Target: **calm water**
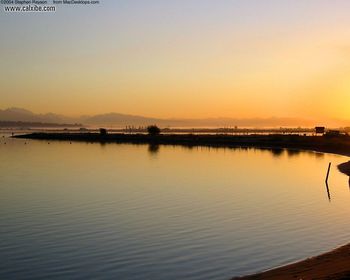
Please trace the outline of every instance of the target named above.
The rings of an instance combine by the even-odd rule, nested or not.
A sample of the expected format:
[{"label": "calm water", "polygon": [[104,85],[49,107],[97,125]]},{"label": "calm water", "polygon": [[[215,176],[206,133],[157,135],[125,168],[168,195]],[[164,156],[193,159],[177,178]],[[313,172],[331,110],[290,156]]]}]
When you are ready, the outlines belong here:
[{"label": "calm water", "polygon": [[[298,260],[330,249],[350,241],[350,196],[348,177],[338,172],[335,165],[348,160],[341,156],[308,152],[231,149],[188,148],[165,146],[157,147],[110,144],[106,145],[82,143],[30,141],[0,138],[0,279],[226,279],[239,275],[256,272]],[[330,160],[333,164],[329,182],[331,201],[329,201],[324,181],[327,166]]]}]

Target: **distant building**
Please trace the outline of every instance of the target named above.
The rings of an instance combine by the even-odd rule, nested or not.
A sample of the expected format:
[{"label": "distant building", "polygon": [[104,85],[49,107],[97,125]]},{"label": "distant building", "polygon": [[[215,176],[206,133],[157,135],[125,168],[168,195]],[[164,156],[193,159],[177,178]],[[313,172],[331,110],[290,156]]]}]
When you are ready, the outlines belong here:
[{"label": "distant building", "polygon": [[315,130],[316,134],[324,134],[325,132],[325,127],[318,126],[314,128],[316,129]]}]

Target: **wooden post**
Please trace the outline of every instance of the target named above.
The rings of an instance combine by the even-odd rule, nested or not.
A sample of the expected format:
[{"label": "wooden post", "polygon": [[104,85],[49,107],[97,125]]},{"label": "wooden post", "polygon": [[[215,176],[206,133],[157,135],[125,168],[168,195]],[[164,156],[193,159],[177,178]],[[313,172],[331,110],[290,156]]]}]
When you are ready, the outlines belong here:
[{"label": "wooden post", "polygon": [[327,173],[325,182],[328,183],[328,180],[331,166],[331,161],[329,164]]},{"label": "wooden post", "polygon": [[330,202],[331,201],[331,197],[329,189],[328,182],[326,182],[326,188],[329,201]]}]

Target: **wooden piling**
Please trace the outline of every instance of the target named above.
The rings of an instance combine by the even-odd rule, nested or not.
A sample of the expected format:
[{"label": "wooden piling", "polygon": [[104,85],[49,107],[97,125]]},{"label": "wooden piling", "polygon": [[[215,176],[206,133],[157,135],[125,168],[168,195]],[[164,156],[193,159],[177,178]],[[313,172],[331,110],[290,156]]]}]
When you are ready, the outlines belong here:
[{"label": "wooden piling", "polygon": [[326,177],[325,182],[328,183],[328,180],[331,167],[331,161],[328,166],[327,174]]}]

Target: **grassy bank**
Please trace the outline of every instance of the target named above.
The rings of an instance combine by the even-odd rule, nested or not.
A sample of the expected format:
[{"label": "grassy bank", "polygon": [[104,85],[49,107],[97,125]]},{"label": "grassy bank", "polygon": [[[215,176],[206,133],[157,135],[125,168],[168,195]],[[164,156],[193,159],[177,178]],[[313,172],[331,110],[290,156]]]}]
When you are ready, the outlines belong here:
[{"label": "grassy bank", "polygon": [[289,135],[276,134],[270,135],[212,135],[178,134],[166,135],[130,134],[117,133],[113,134],[102,135],[98,133],[61,133],[35,133],[23,135],[18,135],[13,137],[21,138],[43,140],[74,141],[113,143],[153,144],[170,145],[199,146],[232,147],[254,147],[278,149],[283,148],[312,150],[314,151],[335,153],[350,156],[350,136],[343,135],[331,137],[329,136],[311,136]]}]

